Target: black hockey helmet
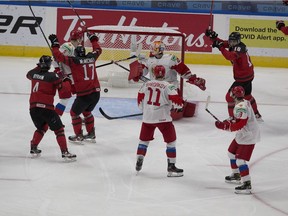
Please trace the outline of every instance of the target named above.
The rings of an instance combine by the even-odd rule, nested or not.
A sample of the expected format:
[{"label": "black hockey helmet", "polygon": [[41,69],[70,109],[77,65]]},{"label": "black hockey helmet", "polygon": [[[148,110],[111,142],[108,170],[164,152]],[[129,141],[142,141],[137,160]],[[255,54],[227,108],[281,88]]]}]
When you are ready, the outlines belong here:
[{"label": "black hockey helmet", "polygon": [[75,56],[78,57],[85,57],[86,51],[84,46],[78,45],[80,46],[77,46],[74,52],[75,52]]},{"label": "black hockey helmet", "polygon": [[241,41],[241,34],[238,32],[232,32],[229,36],[228,43],[230,47],[234,47],[240,43]]},{"label": "black hockey helmet", "polygon": [[44,55],[40,57],[39,62],[39,63],[36,64],[40,67],[40,68],[45,70],[49,70],[51,66],[52,60],[51,56]]}]

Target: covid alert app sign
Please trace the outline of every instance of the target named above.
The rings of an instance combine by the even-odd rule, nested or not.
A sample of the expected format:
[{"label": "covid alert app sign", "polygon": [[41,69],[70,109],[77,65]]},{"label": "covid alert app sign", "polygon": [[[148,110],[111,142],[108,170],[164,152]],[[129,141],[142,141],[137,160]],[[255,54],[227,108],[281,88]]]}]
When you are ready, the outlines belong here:
[{"label": "covid alert app sign", "polygon": [[[185,52],[210,52],[212,51],[210,39],[205,36],[205,31],[208,27],[210,22],[210,15],[188,14],[181,14],[162,12],[123,11],[109,10],[99,10],[77,9],[77,13],[88,28],[91,27],[101,25],[111,25],[123,27],[128,26],[162,27],[174,29],[185,34]],[[77,15],[71,9],[57,8],[57,35],[61,43],[62,42],[69,41],[70,31],[83,27]]]}]

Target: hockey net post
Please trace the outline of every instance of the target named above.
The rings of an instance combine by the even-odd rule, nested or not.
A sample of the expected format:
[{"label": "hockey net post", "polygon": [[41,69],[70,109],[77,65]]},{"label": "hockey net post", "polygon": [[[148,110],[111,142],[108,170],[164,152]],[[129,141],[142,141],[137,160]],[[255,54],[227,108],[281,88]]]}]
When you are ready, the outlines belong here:
[{"label": "hockey net post", "polygon": [[[150,44],[157,40],[161,40],[165,45],[165,53],[173,54],[178,57],[182,61],[184,61],[185,51],[185,35],[178,31],[170,28],[133,26],[125,26],[101,25],[97,26],[89,27],[88,30],[97,34],[99,40],[98,42],[102,49],[102,53],[97,62],[97,64],[103,64],[122,59],[128,58],[136,54],[137,47],[141,46],[142,50],[141,55],[149,56],[150,50]],[[99,77],[100,82],[108,82],[112,80],[112,85],[116,83],[116,87],[130,87],[128,80],[129,72],[123,70],[115,64],[108,64],[105,67],[97,68],[97,72]],[[183,96],[183,79],[180,78],[179,82],[180,95]],[[121,62],[127,69],[130,62],[135,60],[138,58],[132,58],[131,60],[127,60],[127,62],[121,61]],[[92,45],[86,37],[84,46],[88,47]]]}]

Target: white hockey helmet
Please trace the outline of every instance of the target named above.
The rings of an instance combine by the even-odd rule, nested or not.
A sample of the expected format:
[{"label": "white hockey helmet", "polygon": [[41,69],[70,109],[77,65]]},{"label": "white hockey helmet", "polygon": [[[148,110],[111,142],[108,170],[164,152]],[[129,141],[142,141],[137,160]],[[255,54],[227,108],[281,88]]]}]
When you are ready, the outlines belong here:
[{"label": "white hockey helmet", "polygon": [[63,43],[60,47],[60,49],[59,49],[61,53],[62,53],[66,56],[74,56],[74,47],[72,43],[70,42],[67,42]]},{"label": "white hockey helmet", "polygon": [[154,41],[150,46],[150,51],[152,55],[159,55],[163,54],[164,50],[165,50],[165,46],[163,42],[161,41]]}]

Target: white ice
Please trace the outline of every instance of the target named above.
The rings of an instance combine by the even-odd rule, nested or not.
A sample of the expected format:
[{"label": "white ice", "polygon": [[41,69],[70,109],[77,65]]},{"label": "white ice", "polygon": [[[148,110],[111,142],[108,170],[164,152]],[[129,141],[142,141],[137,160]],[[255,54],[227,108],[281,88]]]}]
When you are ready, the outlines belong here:
[{"label": "white ice", "polygon": [[[253,189],[253,195],[234,195],[234,186],[224,182],[224,176],[230,174],[229,161],[227,155],[227,148],[235,134],[215,129],[214,120],[204,109],[206,96],[211,95],[210,111],[221,119],[227,118],[225,94],[233,80],[231,66],[189,65],[193,72],[207,80],[207,91],[203,92],[195,88],[190,88],[190,93],[195,101],[199,101],[195,117],[182,119],[174,122],[177,132],[177,166],[184,169],[184,178],[166,178],[166,165],[165,145],[159,132],[155,133],[155,139],[150,145],[141,171],[137,176],[135,169],[136,151],[141,123],[139,119],[108,120],[101,117],[95,118],[97,140],[96,144],[75,145],[69,144],[70,151],[78,155],[75,163],[63,163],[53,131],[48,131],[40,144],[43,156],[31,160],[29,152],[30,140],[35,129],[29,115],[29,97],[30,83],[25,76],[27,71],[35,66],[37,59],[31,58],[1,57],[0,90],[1,107],[0,140],[0,216],[96,216],[215,216],[277,216],[288,215],[288,110],[288,69],[266,68],[255,67],[255,79],[253,83],[253,93],[258,103],[259,109],[265,122],[261,125],[262,141],[257,144],[249,164]],[[138,88],[126,89],[110,88],[108,93],[102,93],[101,97],[122,97],[135,98]],[[62,118],[67,136],[72,134],[70,115],[66,112]]]}]

